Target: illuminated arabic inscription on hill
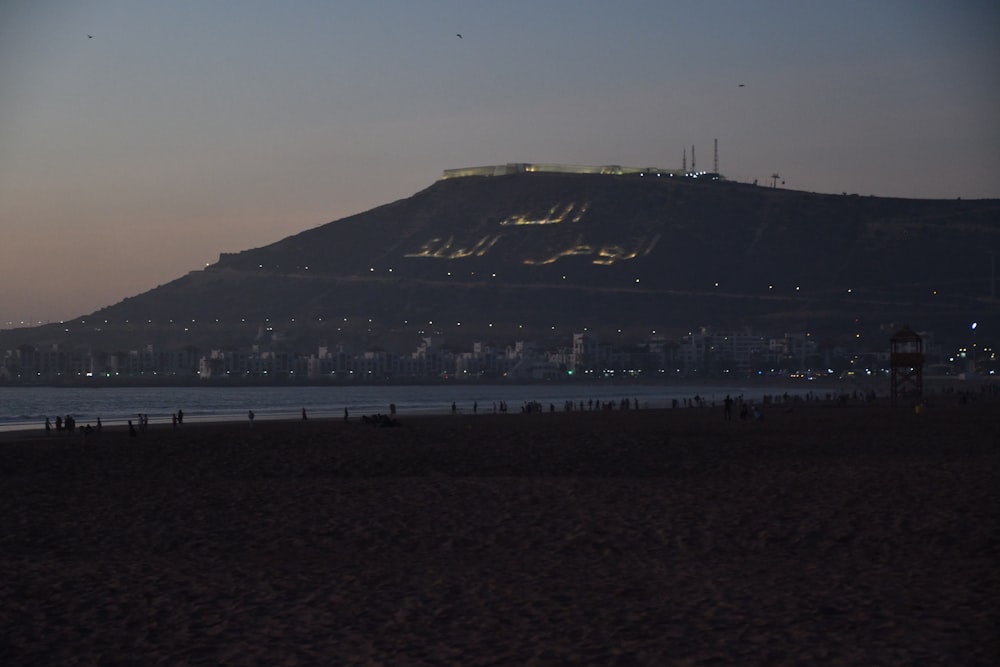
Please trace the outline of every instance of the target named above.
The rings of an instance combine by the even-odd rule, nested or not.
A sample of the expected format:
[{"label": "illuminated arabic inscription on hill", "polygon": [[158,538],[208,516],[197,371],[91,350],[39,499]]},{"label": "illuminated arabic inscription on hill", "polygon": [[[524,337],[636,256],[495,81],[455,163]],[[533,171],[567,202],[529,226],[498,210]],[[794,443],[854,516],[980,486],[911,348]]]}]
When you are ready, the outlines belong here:
[{"label": "illuminated arabic inscription on hill", "polygon": [[589,202],[579,207],[573,215],[576,204],[572,203],[568,204],[561,209],[559,204],[555,205],[549,209],[547,216],[539,218],[532,217],[526,214],[509,217],[500,222],[500,226],[544,225],[559,224],[565,222],[568,218],[570,222],[575,223],[580,221],[589,208]]},{"label": "illuminated arabic inscription on hill", "polygon": [[414,258],[459,259],[470,257],[481,257],[500,240],[501,235],[486,235],[470,247],[460,247],[455,245],[453,236],[445,240],[438,238],[433,238],[426,242],[417,252],[407,253],[404,257]]},{"label": "illuminated arabic inscription on hill", "polygon": [[[626,245],[613,244],[597,246],[583,243],[574,245],[542,259],[525,259],[522,263],[526,265],[545,265],[554,263],[563,257],[578,256],[593,256],[592,263],[598,265],[610,265],[621,261],[625,261],[648,255],[656,247],[661,235],[657,235],[650,240],[643,238],[637,239]],[[470,247],[455,245],[453,236],[445,240],[438,238],[431,239],[423,245],[419,251],[404,255],[410,258],[457,259],[484,256],[500,239],[501,235],[487,235]]]},{"label": "illuminated arabic inscription on hill", "polygon": [[[454,235],[445,240],[438,237],[425,242],[418,251],[405,254],[409,258],[459,259],[470,257],[481,257],[498,242],[502,235],[485,235],[471,246],[455,246]],[[565,205],[557,204],[551,207],[546,215],[539,218],[524,214],[507,217],[500,222],[501,226],[548,225],[566,222],[576,223],[580,221],[589,208],[589,202],[578,207],[574,202]]]},{"label": "illuminated arabic inscription on hill", "polygon": [[600,265],[610,265],[620,261],[625,261],[648,255],[656,247],[661,235],[657,234],[650,240],[643,238],[637,239],[625,246],[615,244],[611,245],[594,246],[585,244],[576,245],[541,260],[524,260],[523,264],[532,265],[542,265],[551,264],[564,257],[586,255],[594,255],[593,264]]},{"label": "illuminated arabic inscription on hill", "polygon": [[[544,265],[551,264],[564,257],[577,256],[593,256],[592,263],[598,265],[609,265],[647,255],[653,250],[661,237],[658,233],[651,240],[645,237],[635,238],[625,244],[598,244],[578,242],[545,258],[521,260],[524,265]],[[500,240],[503,234],[487,234],[471,245],[456,245],[454,235],[444,239],[437,237],[427,241],[415,252],[404,254],[409,258],[456,259],[485,256]],[[552,225],[566,222],[579,223],[590,207],[588,202],[579,206],[574,203],[553,205],[545,215],[540,217],[524,214],[509,216],[499,223],[501,227]]]}]

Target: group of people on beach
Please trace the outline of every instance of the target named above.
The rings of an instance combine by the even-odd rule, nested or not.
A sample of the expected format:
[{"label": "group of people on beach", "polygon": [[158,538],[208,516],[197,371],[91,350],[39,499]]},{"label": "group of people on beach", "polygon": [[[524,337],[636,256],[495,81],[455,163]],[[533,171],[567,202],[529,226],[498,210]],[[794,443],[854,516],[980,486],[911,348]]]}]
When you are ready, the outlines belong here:
[{"label": "group of people on beach", "polygon": [[[44,426],[46,435],[50,435],[54,429],[57,433],[73,433],[78,430],[75,417],[71,415],[64,416],[55,416],[54,422],[48,417],[46,417]],[[87,424],[83,427],[79,429],[84,435],[88,435],[94,432],[100,432],[103,427],[102,420],[98,417],[96,424],[96,429],[91,424]]]},{"label": "group of people on beach", "polygon": [[[127,421],[130,435],[135,436],[139,433],[144,432],[147,430],[149,423],[149,414],[140,413],[137,415],[138,427],[138,432],[136,429],[131,419]],[[176,428],[176,415],[174,415],[174,424]]]},{"label": "group of people on beach", "polygon": [[[88,423],[82,428],[77,428],[75,416],[70,415],[64,417],[56,416],[54,421],[48,417],[45,418],[44,427],[47,436],[54,430],[58,433],[72,433],[78,430],[86,435],[103,432],[103,423],[101,417],[96,417],[96,427]],[[149,425],[149,413],[137,413],[135,421],[128,419],[127,424],[130,436],[135,436],[146,431]],[[183,411],[179,410],[171,416],[174,428],[183,423]]]},{"label": "group of people on beach", "polygon": [[739,406],[739,418],[744,421],[751,419],[757,421],[763,419],[763,414],[759,406],[744,400],[742,396],[738,396],[735,400],[728,393],[723,402],[723,413],[724,419],[728,421],[732,419],[734,403]]},{"label": "group of people on beach", "polygon": [[[599,399],[592,399],[575,401],[567,399],[561,408],[565,411],[623,410],[638,410],[640,406],[638,399],[623,398],[617,401],[603,401]],[[45,420],[45,430],[48,435],[53,429],[57,432],[72,432],[77,428],[75,419],[71,414],[64,417],[57,416],[53,423],[47,416]],[[150,423],[148,414],[138,413],[135,422],[131,419],[126,421],[130,436],[135,436],[146,431]],[[552,402],[545,406],[540,401],[532,400],[523,402],[519,411],[524,414],[556,411],[556,406]],[[389,418],[384,420],[378,414],[362,420],[367,423],[383,424],[391,421],[395,425],[396,406],[393,402],[389,407]],[[507,414],[510,408],[505,400],[492,402],[492,414]],[[171,414],[171,426],[176,429],[184,424],[184,414],[183,409]],[[690,399],[683,399],[684,407],[705,406],[703,397],[696,396]],[[256,415],[253,410],[248,410],[247,417],[250,428],[253,427]],[[730,416],[731,400],[727,395],[725,412],[727,420]],[[456,402],[451,403],[451,414],[458,414],[462,411]],[[479,401],[474,401],[471,408],[473,414],[479,414]],[[343,410],[343,421],[348,422],[350,418],[349,410],[346,406]],[[304,406],[301,410],[301,420],[308,420],[307,410]],[[101,419],[97,418],[96,432],[100,432],[103,427]],[[673,399],[672,408],[680,407],[680,401]],[[85,427],[90,431],[95,430],[89,424]],[[742,405],[742,396],[739,401]]]}]

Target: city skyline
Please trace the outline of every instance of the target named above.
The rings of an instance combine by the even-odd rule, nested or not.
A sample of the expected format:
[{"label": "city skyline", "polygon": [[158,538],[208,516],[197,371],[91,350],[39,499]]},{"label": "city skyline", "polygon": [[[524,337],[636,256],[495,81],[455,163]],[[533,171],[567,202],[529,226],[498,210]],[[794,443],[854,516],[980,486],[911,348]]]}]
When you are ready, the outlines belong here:
[{"label": "city skyline", "polygon": [[[615,377],[636,380],[693,377],[739,378],[773,377],[862,379],[884,377],[889,369],[889,357],[882,340],[838,344],[806,332],[775,334],[762,331],[700,328],[679,336],[652,335],[627,342],[584,330],[550,338],[544,343],[524,339],[486,340],[455,346],[439,333],[424,336],[407,350],[363,349],[352,345],[304,344],[289,346],[279,338],[242,345],[156,345],[150,343],[115,352],[84,347],[73,348],[20,346],[12,350],[0,351],[0,385],[121,382],[154,385],[212,380],[237,383],[300,382],[370,383],[454,380],[514,381],[607,379]],[[919,332],[921,354],[937,376],[953,376],[977,368],[992,376],[996,374],[997,356],[993,346],[985,345],[969,355],[969,348],[940,345],[932,332]],[[915,334],[906,327],[895,334]]]},{"label": "city skyline", "polygon": [[677,169],[695,146],[699,168],[713,165],[713,140],[719,140],[720,171],[734,181],[769,183],[775,173],[792,189],[923,198],[997,198],[1000,161],[1000,94],[994,82],[1000,10],[991,3],[846,3],[818,8],[776,1],[753,4],[718,3],[709,8],[650,2],[473,4],[456,2],[388,3],[344,8],[308,2],[279,6],[257,2],[139,6],[126,2],[9,3],[0,12],[0,213],[4,234],[0,250],[0,327],[76,318],[215,262],[220,253],[246,250],[413,194],[432,184],[445,169],[511,162],[646,165]]}]

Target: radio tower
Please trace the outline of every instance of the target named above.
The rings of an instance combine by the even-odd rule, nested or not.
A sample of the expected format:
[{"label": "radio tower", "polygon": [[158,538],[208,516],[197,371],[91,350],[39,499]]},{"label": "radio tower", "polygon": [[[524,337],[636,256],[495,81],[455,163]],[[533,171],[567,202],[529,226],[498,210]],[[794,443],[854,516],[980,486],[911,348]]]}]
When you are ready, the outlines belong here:
[{"label": "radio tower", "polygon": [[715,174],[719,174],[718,159],[718,142],[717,137],[714,141],[714,152],[713,171]]},{"label": "radio tower", "polygon": [[695,147],[696,146],[692,145],[692,153],[691,170],[692,172],[696,172],[695,158]]},{"label": "radio tower", "polygon": [[683,149],[682,164],[682,172],[686,174],[687,173],[686,148]]}]

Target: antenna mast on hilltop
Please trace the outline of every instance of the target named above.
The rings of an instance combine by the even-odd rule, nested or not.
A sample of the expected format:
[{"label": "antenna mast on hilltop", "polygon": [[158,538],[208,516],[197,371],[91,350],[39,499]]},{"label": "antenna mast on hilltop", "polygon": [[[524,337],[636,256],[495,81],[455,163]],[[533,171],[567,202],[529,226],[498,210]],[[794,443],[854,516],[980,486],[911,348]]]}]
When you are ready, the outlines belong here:
[{"label": "antenna mast on hilltop", "polygon": [[695,147],[696,146],[692,145],[692,154],[691,167],[691,171],[694,172],[696,171],[695,158]]},{"label": "antenna mast on hilltop", "polygon": [[687,172],[686,149],[686,148],[683,149],[682,160],[682,172],[685,173]]},{"label": "antenna mast on hilltop", "polygon": [[717,137],[714,141],[714,154],[713,169],[713,173],[717,174],[719,173],[718,160],[718,142]]}]

